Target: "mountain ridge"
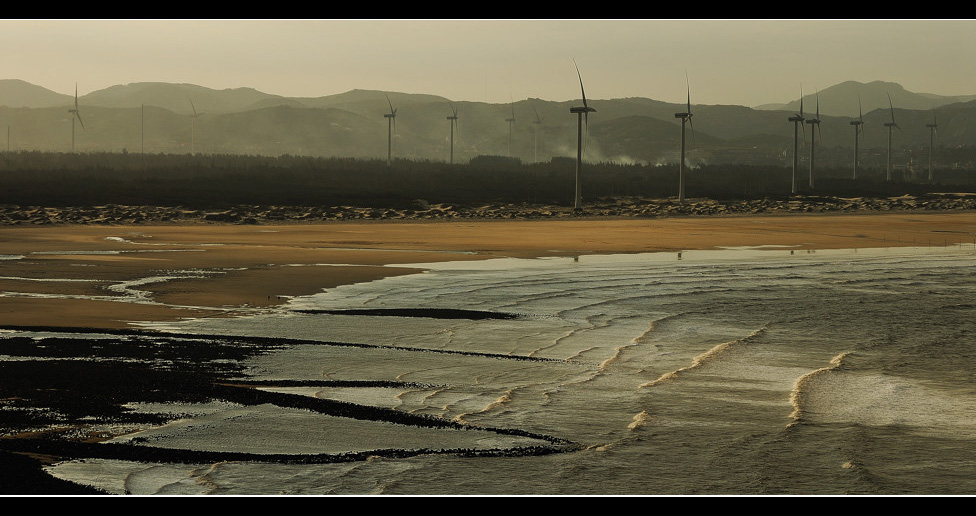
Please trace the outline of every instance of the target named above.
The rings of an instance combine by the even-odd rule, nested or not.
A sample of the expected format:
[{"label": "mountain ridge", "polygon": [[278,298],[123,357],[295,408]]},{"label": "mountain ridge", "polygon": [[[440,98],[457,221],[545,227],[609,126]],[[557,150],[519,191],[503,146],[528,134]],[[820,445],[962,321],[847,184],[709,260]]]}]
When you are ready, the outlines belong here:
[{"label": "mountain ridge", "polygon": [[[357,88],[345,92],[312,97],[290,97],[262,92],[250,87],[216,89],[189,83],[177,83],[149,81],[114,85],[79,96],[79,102],[101,107],[138,107],[142,105],[153,105],[171,110],[177,113],[190,114],[192,110],[189,99],[213,112],[225,112],[262,107],[281,103],[307,107],[326,107],[338,104],[384,100],[382,95],[388,95],[391,102],[464,102],[491,105],[506,105],[510,103],[492,103],[473,101],[453,101],[441,96]],[[911,92],[896,82],[876,80],[865,83],[849,80],[812,92],[802,94],[805,111],[812,114],[818,95],[821,101],[821,114],[856,117],[858,113],[857,98],[861,96],[863,112],[889,107],[885,95],[891,93],[894,106],[912,109],[930,109],[944,105],[975,100],[976,95],[945,95]],[[0,79],[0,106],[38,108],[72,104],[73,95],[61,94],[21,79]],[[735,104],[715,104],[711,105],[739,106],[757,110],[798,111],[800,97],[781,103],[769,103],[752,106],[743,106]],[[661,101],[648,97],[612,97],[590,101],[611,100],[678,106],[685,104]]]},{"label": "mountain ridge", "polygon": [[[75,99],[17,79],[0,80],[0,127],[7,126],[7,150],[70,151],[73,137],[79,152],[222,153],[367,158],[386,158],[390,141],[394,158],[446,161],[451,151],[451,105],[458,110],[454,149],[458,163],[480,155],[510,156],[532,162],[558,157],[576,158],[576,118],[569,111],[579,101],[552,101],[536,98],[497,104],[472,101],[454,101],[435,95],[356,89],[333,95],[297,98],[272,95],[250,88],[213,89],[185,83],[144,82],[113,86],[78,97],[84,125],[72,134],[70,109]],[[865,126],[860,141],[861,149],[884,148],[887,134],[884,125],[894,114],[900,127],[894,142],[899,148],[927,146],[932,135],[927,125],[938,119],[938,144],[946,146],[972,145],[976,136],[976,96],[943,97],[908,92],[894,82],[846,82],[803,96],[804,114],[815,114],[818,95],[821,121],[818,163],[830,163],[832,148],[838,162],[849,160],[843,149],[853,146],[852,119],[857,117],[857,96]],[[737,162],[781,165],[792,148],[792,125],[787,119],[799,109],[799,99],[764,109],[735,105],[696,105],[692,96],[693,121],[689,127],[688,158],[691,162]],[[687,105],[640,97],[616,99],[587,99],[596,112],[586,118],[586,160],[657,164],[676,161],[680,122],[673,114],[687,110]],[[800,143],[806,149],[812,136],[804,126]],[[398,110],[396,120],[389,122],[390,103]],[[508,124],[514,108],[516,122]]]},{"label": "mountain ridge", "polygon": [[[932,109],[945,105],[976,100],[976,95],[950,96],[910,92],[898,83],[878,80],[865,83],[854,81],[845,81],[816,92],[803,94],[804,112],[808,114],[815,113],[817,102],[820,101],[820,114],[856,118],[859,113],[880,109],[888,109],[895,107],[910,109]],[[800,98],[781,104],[766,104],[754,109],[773,110],[800,111]],[[890,94],[890,105],[887,99]]]}]

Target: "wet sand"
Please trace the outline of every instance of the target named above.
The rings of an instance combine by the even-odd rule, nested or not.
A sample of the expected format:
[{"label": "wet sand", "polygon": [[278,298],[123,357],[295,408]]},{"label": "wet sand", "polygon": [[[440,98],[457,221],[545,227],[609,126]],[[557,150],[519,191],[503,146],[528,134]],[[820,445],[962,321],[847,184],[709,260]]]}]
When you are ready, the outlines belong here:
[{"label": "wet sand", "polygon": [[[0,494],[103,494],[96,489],[60,481],[40,471],[41,465],[74,458],[105,457],[136,461],[215,462],[254,459],[235,455],[202,456],[195,452],[128,445],[105,446],[107,421],[120,428],[163,422],[124,412],[120,404],[135,401],[191,402],[211,398],[246,404],[268,403],[291,407],[297,398],[263,392],[238,379],[231,385],[225,378],[241,377],[240,364],[248,356],[286,343],[242,338],[206,345],[172,336],[163,347],[149,334],[137,333],[138,322],[236,314],[280,304],[292,296],[310,294],[337,286],[423,270],[415,264],[450,260],[689,250],[747,246],[788,246],[794,249],[868,248],[898,246],[976,245],[976,212],[711,216],[649,219],[601,218],[496,221],[407,221],[229,224],[187,223],[150,225],[50,224],[0,226],[0,327],[114,329],[121,337],[108,342],[73,339],[69,330],[39,346],[28,337],[5,341],[4,354],[25,359],[0,362],[0,392],[4,392],[6,434],[0,442]],[[298,397],[306,409],[331,413],[354,411],[357,418],[389,420],[408,416]],[[360,456],[264,457],[260,460],[363,460]],[[556,453],[562,444],[557,443],[523,453]],[[158,369],[157,359],[173,365]]]},{"label": "wet sand", "polygon": [[[219,316],[283,303],[290,296],[307,295],[340,285],[420,271],[403,265],[440,261],[511,257],[567,256],[584,254],[671,251],[746,246],[789,246],[796,249],[821,249],[976,244],[976,212],[862,214],[760,215],[663,218],[659,219],[601,218],[533,220],[399,221],[262,224],[79,225],[0,226],[0,264],[0,325],[123,328],[139,321],[164,321],[188,317]],[[123,282],[136,282],[127,291]]]}]

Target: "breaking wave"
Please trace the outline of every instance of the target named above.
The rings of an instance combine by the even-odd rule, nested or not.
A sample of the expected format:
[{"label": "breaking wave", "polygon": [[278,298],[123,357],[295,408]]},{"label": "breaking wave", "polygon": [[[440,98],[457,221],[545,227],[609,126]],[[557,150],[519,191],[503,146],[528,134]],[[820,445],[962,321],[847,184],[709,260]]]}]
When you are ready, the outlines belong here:
[{"label": "breaking wave", "polygon": [[797,424],[801,421],[803,414],[801,406],[806,389],[811,381],[817,377],[823,375],[839,368],[843,365],[843,360],[852,353],[846,352],[835,356],[830,361],[830,365],[813,371],[802,376],[797,379],[790,393],[790,402],[793,408],[793,412],[789,416],[792,421],[787,425],[787,429]]},{"label": "breaking wave", "polygon": [[722,354],[732,348],[764,334],[768,326],[765,325],[742,338],[724,342],[717,345],[705,352],[692,358],[692,364],[688,366],[672,371],[663,374],[655,380],[642,384],[637,388],[644,388],[651,387],[670,380],[674,379],[682,373],[700,368],[713,361]]}]

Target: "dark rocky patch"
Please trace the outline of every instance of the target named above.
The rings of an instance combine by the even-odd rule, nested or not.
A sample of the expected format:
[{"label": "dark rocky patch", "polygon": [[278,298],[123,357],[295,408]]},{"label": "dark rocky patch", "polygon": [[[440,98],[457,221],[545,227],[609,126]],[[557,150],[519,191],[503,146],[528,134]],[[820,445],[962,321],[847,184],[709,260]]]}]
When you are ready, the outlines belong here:
[{"label": "dark rocky patch", "polygon": [[49,475],[43,471],[41,462],[27,455],[4,450],[0,450],[0,495],[49,495],[53,494],[70,496],[79,495],[105,495],[103,491],[56,478]]},{"label": "dark rocky patch", "polygon": [[406,317],[448,319],[483,320],[495,319],[506,320],[517,319],[524,316],[518,314],[488,311],[442,308],[392,308],[388,309],[371,309],[303,310],[293,310],[298,313],[315,314],[384,316],[391,317]]},{"label": "dark rocky patch", "polygon": [[[40,469],[44,463],[96,457],[151,462],[207,463],[227,460],[284,463],[321,463],[365,460],[368,456],[403,457],[434,453],[447,453],[461,456],[536,455],[576,450],[578,445],[556,437],[516,429],[476,427],[481,430],[540,439],[549,445],[486,450],[389,449],[343,454],[269,454],[212,452],[155,448],[138,444],[99,442],[111,437],[96,428],[101,425],[161,424],[183,415],[138,413],[125,406],[133,402],[199,403],[218,400],[245,405],[271,404],[330,415],[416,426],[462,430],[476,428],[436,417],[307,396],[269,392],[254,388],[263,385],[316,385],[336,387],[408,386],[402,382],[250,381],[241,363],[246,358],[294,344],[374,346],[254,337],[177,334],[135,330],[98,330],[81,328],[21,327],[11,329],[38,333],[34,335],[15,334],[0,339],[0,355],[18,358],[0,362],[0,494],[104,494],[99,491],[52,478]],[[486,354],[487,358],[518,358]],[[429,353],[437,350],[409,350]],[[483,354],[459,352],[477,357]]]},{"label": "dark rocky patch", "polygon": [[74,205],[62,203],[55,207],[21,204],[0,204],[0,225],[99,224],[111,225],[166,224],[276,224],[294,222],[310,223],[336,221],[399,220],[525,220],[579,218],[657,218],[683,216],[723,216],[769,214],[792,214],[969,211],[976,210],[976,195],[921,192],[909,194],[899,190],[897,196],[853,191],[849,196],[831,195],[786,195],[756,198],[690,198],[681,204],[677,199],[634,196],[601,197],[585,201],[581,211],[566,205],[529,202],[449,203],[403,206],[392,203],[381,208],[368,205],[318,205],[289,204],[273,205],[237,204],[222,211],[209,211],[176,205]]}]

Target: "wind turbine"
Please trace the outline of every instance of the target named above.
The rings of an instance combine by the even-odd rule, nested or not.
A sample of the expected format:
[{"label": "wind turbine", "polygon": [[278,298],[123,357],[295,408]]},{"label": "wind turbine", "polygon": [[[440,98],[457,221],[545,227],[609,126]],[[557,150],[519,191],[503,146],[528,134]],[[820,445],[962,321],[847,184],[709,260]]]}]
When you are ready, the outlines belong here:
[{"label": "wind turbine", "polygon": [[574,64],[577,70],[580,84],[583,107],[571,107],[569,112],[578,114],[578,142],[576,172],[576,184],[575,193],[574,212],[578,212],[582,209],[581,202],[581,177],[584,116],[588,126],[588,113],[597,111],[595,109],[588,106],[586,101],[585,94],[581,77],[578,67],[574,59]]},{"label": "wind turbine", "polygon": [[[809,186],[812,190],[814,187],[814,155],[816,139],[817,134],[820,130],[819,107],[819,93],[817,93],[816,114],[814,118],[806,120],[806,123],[811,125],[811,146],[810,153],[809,176]],[[822,133],[821,136],[821,143],[822,141]]]},{"label": "wind turbine", "polygon": [[506,119],[509,125],[509,144],[508,155],[512,157],[512,129],[513,125],[516,121],[514,107],[514,101],[512,100],[511,106],[512,112],[512,116]]},{"label": "wind turbine", "polygon": [[75,150],[75,127],[74,123],[76,118],[84,130],[84,125],[80,115],[78,104],[77,83],[76,84],[74,102],[74,109],[69,109],[68,112],[72,114],[72,143],[71,150],[73,154]]},{"label": "wind turbine", "polygon": [[387,164],[388,168],[391,164],[392,154],[392,133],[395,126],[396,110],[393,106],[387,94],[386,96],[387,100],[390,107],[390,113],[384,114],[384,117],[388,119],[388,153]]},{"label": "wind turbine", "polygon": [[853,174],[852,179],[857,179],[858,153],[859,134],[863,131],[862,124],[863,126],[863,115],[861,107],[861,100],[858,94],[859,112],[858,120],[850,121],[850,125],[854,126],[855,130],[854,155]]},{"label": "wind turbine", "polygon": [[788,118],[788,121],[793,122],[794,126],[793,152],[792,175],[792,193],[797,193],[797,184],[796,177],[798,158],[797,149],[798,151],[798,133],[797,126],[801,128],[804,121],[803,112],[803,101],[802,88],[801,86],[800,107],[799,113],[793,116]]},{"label": "wind turbine", "polygon": [[930,142],[929,165],[929,169],[928,180],[931,182],[933,179],[933,169],[932,164],[934,149],[934,137],[937,133],[937,124],[936,115],[933,109],[933,123],[925,125],[930,129]]},{"label": "wind turbine", "polygon": [[538,163],[538,138],[539,132],[541,128],[542,123],[542,119],[537,112],[533,106],[533,111],[535,115],[536,119],[533,123],[535,127],[534,138],[534,161]]},{"label": "wind turbine", "polygon": [[686,81],[688,94],[687,101],[687,108],[686,112],[679,113],[675,113],[674,116],[681,119],[681,133],[680,150],[679,173],[679,184],[678,193],[679,203],[683,203],[685,199],[684,176],[685,152],[685,126],[686,122],[691,122],[692,131],[694,135],[690,98],[690,84],[686,73]]},{"label": "wind turbine", "polygon": [[886,180],[891,182],[891,150],[892,128],[896,127],[901,130],[894,120],[893,106],[890,98],[890,94],[888,94],[891,121],[884,123],[884,126],[888,128],[887,152],[886,171]]},{"label": "wind turbine", "polygon": [[191,107],[193,113],[191,116],[191,155],[195,154],[194,153],[194,125],[195,119],[204,113],[197,113],[191,99],[188,97]]},{"label": "wind turbine", "polygon": [[452,104],[451,105],[453,115],[446,118],[450,121],[451,136],[450,137],[450,163],[453,164],[454,156],[454,139],[455,129],[457,125],[458,116],[456,107]]}]

